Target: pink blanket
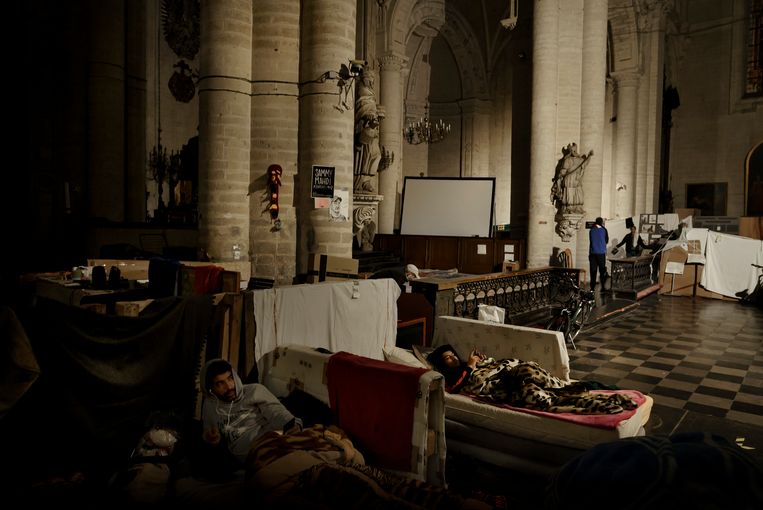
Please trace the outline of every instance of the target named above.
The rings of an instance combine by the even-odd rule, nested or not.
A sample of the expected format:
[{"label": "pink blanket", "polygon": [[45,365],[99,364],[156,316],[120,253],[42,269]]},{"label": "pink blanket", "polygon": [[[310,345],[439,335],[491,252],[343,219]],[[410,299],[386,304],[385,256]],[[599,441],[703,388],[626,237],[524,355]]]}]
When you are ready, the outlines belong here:
[{"label": "pink blanket", "polygon": [[[463,393],[476,401],[520,412],[538,415],[589,426],[607,429],[616,429],[620,422],[630,418],[636,413],[637,409],[627,410],[617,414],[599,414],[593,415],[569,413],[555,413],[491,402]],[[593,390],[592,394],[607,394],[619,393],[627,396],[633,399],[639,408],[646,400],[645,396],[640,392],[636,390]]]}]

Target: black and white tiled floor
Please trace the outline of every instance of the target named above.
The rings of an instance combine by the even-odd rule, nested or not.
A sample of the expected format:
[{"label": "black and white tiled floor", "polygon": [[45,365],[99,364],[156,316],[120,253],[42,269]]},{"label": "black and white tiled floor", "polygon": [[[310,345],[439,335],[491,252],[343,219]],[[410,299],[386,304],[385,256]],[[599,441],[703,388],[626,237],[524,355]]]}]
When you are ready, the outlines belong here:
[{"label": "black and white tiled floor", "polygon": [[594,380],[623,388],[636,389],[653,397],[655,404],[647,432],[665,434],[694,430],[718,433],[741,445],[763,461],[763,310],[734,302],[703,298],[662,296],[654,294],[638,302],[639,306],[580,333],[576,341],[577,350],[569,349],[572,378]]},{"label": "black and white tiled floor", "polygon": [[[647,435],[668,435],[685,432],[704,432],[723,437],[729,442],[738,446],[763,467],[763,310],[744,306],[736,302],[697,298],[652,295],[636,303],[612,299],[608,293],[597,293],[598,307],[591,318],[608,317],[581,332],[575,341],[577,349],[569,348],[572,378],[598,381],[627,389],[638,389],[654,398],[654,406],[646,430]],[[546,490],[549,478],[505,469],[449,454],[450,484],[467,492],[475,487],[507,496],[511,509],[537,504],[537,496]]]}]

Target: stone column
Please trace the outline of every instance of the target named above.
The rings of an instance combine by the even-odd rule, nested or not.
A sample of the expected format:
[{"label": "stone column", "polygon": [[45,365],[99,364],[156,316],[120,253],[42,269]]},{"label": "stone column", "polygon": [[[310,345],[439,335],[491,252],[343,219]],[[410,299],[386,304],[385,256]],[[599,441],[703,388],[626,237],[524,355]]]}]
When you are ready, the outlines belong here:
[{"label": "stone column", "polygon": [[[604,130],[606,125],[606,71],[608,0],[584,0],[583,43],[580,145],[584,151],[593,150],[594,154],[587,166],[583,181],[585,218],[592,219],[598,216],[604,216],[602,204],[602,180],[604,156]],[[578,231],[575,267],[588,268],[588,231],[582,227]]]},{"label": "stone column", "polygon": [[[251,269],[253,276],[274,279],[277,285],[292,284],[296,269],[297,224],[295,182],[297,175],[299,104],[298,100],[300,4],[296,0],[252,0],[253,17],[252,24],[252,68],[251,133],[250,209],[251,213],[250,238]],[[267,183],[267,172],[270,165],[279,165],[282,171],[278,202],[279,210],[277,221],[273,221],[269,212],[270,199]]]},{"label": "stone column", "polygon": [[616,218],[625,218],[631,216],[634,210],[634,196],[636,181],[636,160],[635,156],[637,135],[637,96],[639,79],[636,71],[615,74],[617,99],[615,143],[615,178],[614,189],[615,199],[614,210]]},{"label": "stone column", "polygon": [[662,97],[664,73],[665,9],[658,9],[653,12],[647,29],[649,44],[644,53],[645,57],[646,83],[648,90],[647,104],[638,108],[645,108],[647,112],[645,129],[646,133],[644,202],[645,212],[654,212],[658,210],[659,198],[662,126],[661,114],[662,110]]},{"label": "stone column", "polygon": [[378,233],[391,234],[395,227],[395,218],[399,216],[400,200],[400,195],[402,191],[402,167],[403,145],[402,135],[403,123],[403,80],[402,71],[406,63],[405,57],[395,53],[389,53],[379,59],[380,87],[379,95],[380,103],[384,108],[386,116],[380,126],[380,143],[382,147],[394,154],[394,160],[386,169],[379,173],[379,194],[384,195],[384,200],[379,203],[378,214]]},{"label": "stone column", "polygon": [[528,228],[527,268],[541,267],[549,264],[553,244],[555,211],[550,198],[550,190],[557,160],[556,120],[558,48],[559,0],[534,0],[533,38],[533,66],[531,148],[530,172],[531,170]]},{"label": "stone column", "polygon": [[240,246],[240,261],[248,270],[249,224],[249,200],[247,196],[250,174],[252,33],[252,0],[201,0],[201,29],[199,95],[199,242],[215,261],[231,261],[237,259],[232,246]]},{"label": "stone column", "polygon": [[123,0],[90,1],[90,45],[88,85],[88,102],[89,190],[90,216],[115,221],[123,221],[125,217],[125,12]]},{"label": "stone column", "polygon": [[459,101],[463,119],[463,131],[461,135],[462,144],[464,148],[462,152],[461,171],[461,177],[487,177],[489,172],[489,155],[490,145],[489,114],[491,107],[489,101],[473,98]]},{"label": "stone column", "polygon": [[316,209],[311,196],[311,170],[313,165],[335,166],[335,190],[346,190],[347,201],[352,202],[353,186],[354,124],[354,95],[351,91],[344,107],[336,79],[320,80],[330,70],[334,76],[342,64],[349,65],[349,61],[355,57],[356,0],[303,0],[302,5],[300,79],[302,85],[300,93],[299,166],[299,191],[300,203],[297,251],[298,273],[306,273],[308,253],[314,252],[344,257],[352,256],[352,204],[348,204],[348,219],[340,221],[330,221],[328,209]]}]

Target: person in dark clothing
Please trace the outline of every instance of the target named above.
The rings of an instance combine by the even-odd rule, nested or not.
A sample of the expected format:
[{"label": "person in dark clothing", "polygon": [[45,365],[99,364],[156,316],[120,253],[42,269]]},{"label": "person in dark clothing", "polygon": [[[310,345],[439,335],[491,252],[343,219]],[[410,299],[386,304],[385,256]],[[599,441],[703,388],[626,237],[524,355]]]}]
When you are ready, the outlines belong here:
[{"label": "person in dark clothing", "polygon": [[593,226],[589,232],[589,262],[591,277],[591,290],[596,286],[597,274],[597,269],[601,278],[601,290],[605,291],[605,284],[608,278],[606,266],[606,260],[607,246],[609,239],[607,230],[604,226],[604,221],[602,217],[597,217]]},{"label": "person in dark clothing", "polygon": [[625,235],[622,241],[613,248],[612,253],[615,254],[619,251],[619,247],[625,245],[626,249],[626,255],[629,257],[636,257],[641,255],[643,249],[648,248],[641,237],[637,234],[635,225],[630,227],[630,233]]}]

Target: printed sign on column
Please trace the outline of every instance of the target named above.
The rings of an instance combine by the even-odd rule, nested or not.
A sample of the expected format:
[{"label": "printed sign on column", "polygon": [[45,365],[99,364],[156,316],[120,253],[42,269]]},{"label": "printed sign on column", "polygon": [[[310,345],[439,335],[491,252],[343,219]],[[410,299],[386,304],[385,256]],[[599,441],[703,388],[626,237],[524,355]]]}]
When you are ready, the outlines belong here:
[{"label": "printed sign on column", "polygon": [[322,197],[333,198],[334,194],[334,188],[335,166],[312,165],[312,174],[311,197],[316,198]]}]

